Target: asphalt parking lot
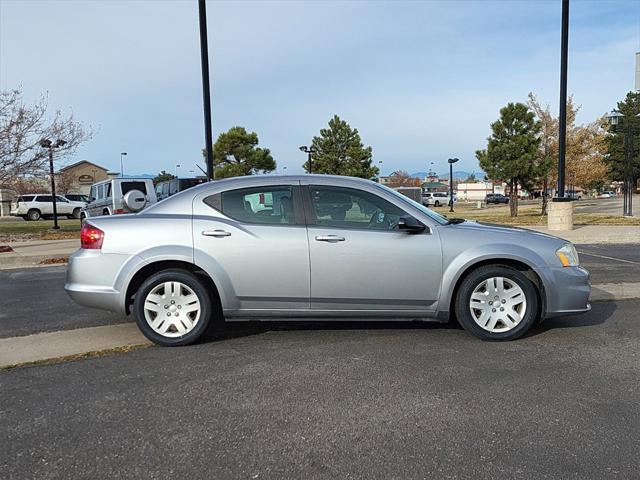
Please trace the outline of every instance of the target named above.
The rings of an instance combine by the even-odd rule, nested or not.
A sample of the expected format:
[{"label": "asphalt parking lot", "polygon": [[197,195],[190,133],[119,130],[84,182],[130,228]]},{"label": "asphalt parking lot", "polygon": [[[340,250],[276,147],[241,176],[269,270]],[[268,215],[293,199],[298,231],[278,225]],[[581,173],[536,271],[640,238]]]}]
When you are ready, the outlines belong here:
[{"label": "asphalt parking lot", "polygon": [[411,478],[536,479],[637,478],[640,418],[640,330],[637,323],[640,301],[598,302],[590,314],[548,321],[527,338],[511,343],[482,343],[459,329],[431,324],[345,324],[283,327],[276,329],[239,329],[222,340],[185,348],[155,348],[46,366],[13,369],[0,373],[2,446],[1,479],[47,478]]},{"label": "asphalt parking lot", "polygon": [[[182,348],[152,348],[56,364],[17,368],[0,372],[0,429],[3,433],[0,472],[1,479],[48,478],[382,478],[565,479],[638,478],[640,439],[640,300],[597,302],[586,315],[546,320],[525,338],[511,343],[482,343],[455,326],[412,322],[245,325],[232,326],[208,343]],[[60,291],[64,277],[64,266],[35,270],[0,272],[0,294],[14,303],[0,319],[3,337],[26,332],[120,322],[128,319],[74,306]],[[622,248],[580,246],[582,261],[596,278],[638,281],[638,246]],[[36,303],[26,294],[34,284],[42,294]],[[607,271],[611,255],[620,260],[617,270]]]}]

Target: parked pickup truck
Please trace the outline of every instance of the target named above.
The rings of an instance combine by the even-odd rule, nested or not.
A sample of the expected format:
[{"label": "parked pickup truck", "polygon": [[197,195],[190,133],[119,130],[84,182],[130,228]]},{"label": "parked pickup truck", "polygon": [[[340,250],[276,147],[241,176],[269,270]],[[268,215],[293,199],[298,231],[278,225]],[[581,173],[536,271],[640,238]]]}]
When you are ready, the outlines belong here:
[{"label": "parked pickup truck", "polygon": [[[42,218],[48,218],[53,217],[53,196],[49,194],[28,194],[15,197],[11,205],[10,214],[13,216],[21,217],[26,220],[31,221],[36,221]],[[71,201],[62,196],[56,195],[56,205],[58,217],[79,218],[85,203]]]}]

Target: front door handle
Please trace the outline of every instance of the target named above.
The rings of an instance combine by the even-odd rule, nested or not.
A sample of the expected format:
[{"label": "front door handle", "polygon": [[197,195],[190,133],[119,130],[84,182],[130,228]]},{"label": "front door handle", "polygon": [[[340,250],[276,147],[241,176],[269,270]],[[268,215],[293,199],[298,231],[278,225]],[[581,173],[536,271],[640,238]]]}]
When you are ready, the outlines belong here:
[{"label": "front door handle", "polygon": [[231,236],[231,233],[223,230],[215,230],[211,231],[205,230],[206,231],[202,231],[202,235],[205,236],[209,236],[219,238]]},{"label": "front door handle", "polygon": [[345,241],[345,238],[340,236],[334,235],[328,235],[324,236],[316,236],[315,239],[316,241],[329,242],[331,243]]}]

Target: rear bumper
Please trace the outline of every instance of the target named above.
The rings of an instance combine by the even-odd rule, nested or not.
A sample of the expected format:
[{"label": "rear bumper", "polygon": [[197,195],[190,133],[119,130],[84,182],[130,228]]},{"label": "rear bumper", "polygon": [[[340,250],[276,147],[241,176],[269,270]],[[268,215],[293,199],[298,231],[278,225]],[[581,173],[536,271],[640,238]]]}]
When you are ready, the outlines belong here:
[{"label": "rear bumper", "polygon": [[143,261],[137,257],[129,255],[115,254],[105,254],[98,250],[88,250],[80,249],[70,256],[65,287],[65,291],[76,303],[86,306],[125,314],[126,282],[123,282],[124,266],[133,259]]},{"label": "rear bumper", "polygon": [[545,279],[546,305],[546,318],[564,315],[568,315],[588,312],[591,308],[589,301],[589,297],[591,289],[589,272],[582,267],[548,267],[539,271]]}]

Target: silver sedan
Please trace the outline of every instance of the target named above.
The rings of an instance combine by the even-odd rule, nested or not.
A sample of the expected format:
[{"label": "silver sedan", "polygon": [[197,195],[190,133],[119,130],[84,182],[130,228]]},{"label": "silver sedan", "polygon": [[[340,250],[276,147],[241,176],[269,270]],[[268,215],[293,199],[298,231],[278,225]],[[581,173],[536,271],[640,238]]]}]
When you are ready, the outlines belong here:
[{"label": "silver sedan", "polygon": [[191,344],[224,321],[267,320],[434,320],[443,322],[455,318],[468,331],[483,340],[510,340],[521,336],[543,318],[589,311],[589,273],[580,266],[574,245],[556,237],[530,231],[446,218],[388,188],[363,179],[306,174],[302,176],[251,176],[212,182],[186,190],[137,214],[89,219],[81,230],[82,248],[70,257],[66,291],[79,304],[133,315],[141,331],[155,343],[170,346]]}]

